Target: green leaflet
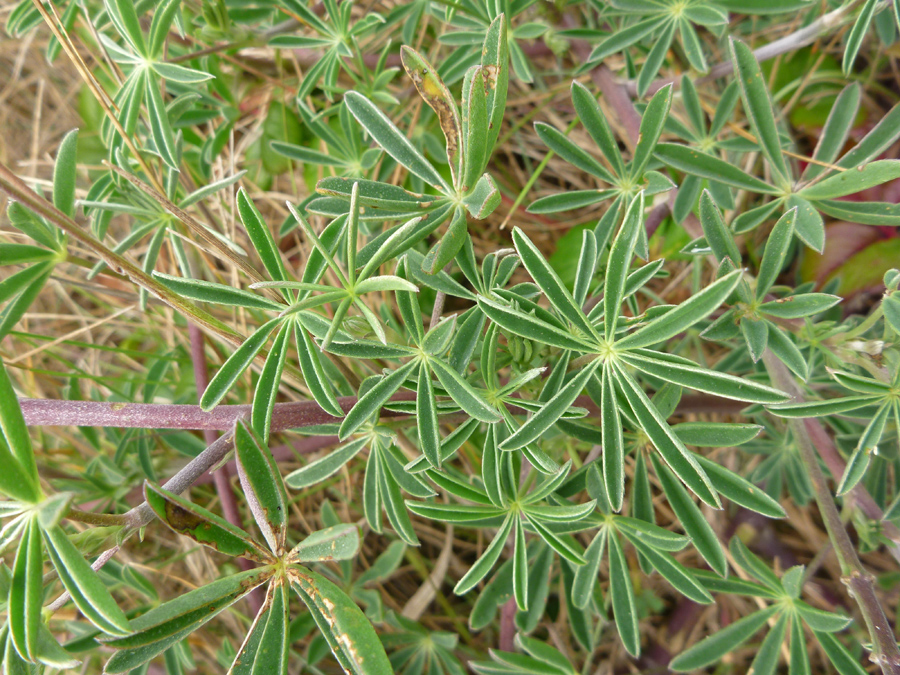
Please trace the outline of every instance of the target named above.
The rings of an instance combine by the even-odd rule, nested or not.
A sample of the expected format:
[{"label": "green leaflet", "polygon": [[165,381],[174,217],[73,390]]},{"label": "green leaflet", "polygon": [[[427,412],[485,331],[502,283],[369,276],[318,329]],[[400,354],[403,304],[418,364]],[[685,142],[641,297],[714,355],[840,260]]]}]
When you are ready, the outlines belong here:
[{"label": "green leaflet", "polygon": [[583,84],[573,80],[571,87],[571,95],[577,116],[606,159],[610,162],[616,175],[621,176],[625,175],[625,166],[616,140],[596,99]]},{"label": "green leaflet", "polygon": [[757,282],[756,296],[757,300],[762,300],[768,292],[783,268],[792,239],[797,210],[792,208],[780,218],[774,227],[767,240],[766,246],[760,266]]},{"label": "green leaflet", "polygon": [[313,340],[301,324],[297,322],[294,327],[299,364],[305,381],[316,402],[327,413],[335,417],[342,417],[344,413],[335,396],[320,360],[319,351]]},{"label": "green leaflet", "polygon": [[630,350],[649,346],[673,337],[703,319],[720,306],[739,284],[743,273],[741,269],[734,271],[719,279],[701,291],[643,327],[614,343],[619,350]]},{"label": "green leaflet", "polygon": [[777,195],[779,191],[761,180],[747,173],[730,163],[686,146],[668,143],[658,143],[655,149],[656,156],[666,164],[680,171],[700,177],[718,181],[727,185],[756,193]]},{"label": "green leaflet", "polygon": [[860,665],[858,659],[854,656],[832,635],[828,633],[817,631],[813,631],[816,638],[825,653],[840,675],[864,675],[865,671]]},{"label": "green leaflet", "polygon": [[387,401],[402,385],[411,374],[416,365],[416,361],[410,361],[384,376],[381,380],[360,398],[344,419],[340,428],[339,435],[342,440],[346,438],[355,431],[379,410]]},{"label": "green leaflet", "polygon": [[0,265],[4,265],[24,264],[43,261],[53,257],[54,255],[53,251],[41,247],[28,244],[18,244],[4,243],[0,245]]},{"label": "green leaflet", "polygon": [[823,312],[841,302],[842,298],[834,295],[822,293],[806,293],[799,295],[791,296],[773,301],[764,303],[759,306],[759,311],[768,315],[786,319],[799,318],[810,316]]},{"label": "green leaflet", "polygon": [[715,508],[720,508],[720,502],[706,474],[680,440],[675,435],[653,404],[631,376],[616,369],[617,390],[623,392],[635,416],[655,447],[682,482],[686,485],[705,502]]},{"label": "green leaflet", "polygon": [[890,181],[900,177],[900,160],[877,160],[861,166],[834,174],[800,191],[800,195],[809,200],[832,199],[856,193]]},{"label": "green leaflet", "polygon": [[249,366],[268,340],[269,336],[284,319],[276,318],[269,321],[254,332],[223,364],[209,383],[201,398],[200,404],[202,409],[206,411],[215,408]]},{"label": "green leaflet", "polygon": [[54,168],[53,179],[53,205],[67,216],[73,217],[75,213],[75,194],[76,162],[78,130],[74,129],[66,134],[60,143]]},{"label": "green leaflet", "polygon": [[281,555],[284,549],[288,516],[287,511],[288,500],[280,472],[268,448],[263,445],[255,434],[242,420],[236,424],[234,444],[239,476],[249,506],[259,527],[271,550],[276,556]]},{"label": "green leaflet", "polygon": [[236,203],[239,214],[250,239],[265,268],[273,280],[280,281],[287,281],[288,277],[286,269],[273,235],[255,205],[249,198],[242,187],[237,194]]},{"label": "green leaflet", "polygon": [[437,358],[429,358],[428,363],[443,387],[451,397],[466,413],[483,422],[497,422],[502,418],[493,406],[492,406],[466,382],[461,375],[442,360]]},{"label": "green leaflet", "polygon": [[624,297],[628,274],[640,231],[643,226],[644,196],[642,191],[628,205],[621,228],[612,245],[607,268],[603,305],[604,309],[604,334],[607,341],[614,340],[621,305]]},{"label": "green leaflet", "polygon": [[695,602],[706,604],[713,602],[713,597],[688,571],[688,570],[673,558],[662,553],[650,546],[639,538],[632,535],[626,530],[621,531],[648,560],[655,570],[669,582],[676,590]]},{"label": "green leaflet", "polygon": [[882,397],[878,395],[862,395],[839,398],[821,401],[793,403],[770,407],[770,412],[778,417],[791,418],[820,417],[827,415],[841,414],[862,408],[868,405],[879,403]]},{"label": "green leaflet", "polygon": [[600,365],[599,359],[585,367],[567,384],[521,427],[500,444],[502,450],[517,450],[536,440],[560,418],[570,407],[583,390]]},{"label": "green leaflet", "polygon": [[506,108],[509,72],[508,18],[502,13],[490,23],[486,32],[481,54],[482,74],[485,86],[485,103],[489,122],[488,127],[486,147],[488,156],[498,140]]},{"label": "green leaflet", "polygon": [[260,562],[268,561],[271,557],[263,549],[250,539],[246,533],[219,516],[185,499],[149,482],[144,483],[144,493],[147,503],[160,520],[174,531],[229,556],[242,557]]},{"label": "green leaflet", "polygon": [[576,569],[572,589],[572,600],[574,605],[581,609],[586,608],[590,603],[597,580],[598,571],[603,557],[608,532],[607,528],[600,528],[585,552],[586,563]]},{"label": "green leaflet", "polygon": [[461,126],[464,145],[462,183],[463,190],[474,185],[482,174],[487,163],[492,147],[487,146],[489,135],[485,69],[478,66],[474,66],[466,72],[462,90],[462,105]]},{"label": "green leaflet", "polygon": [[619,636],[626,650],[633,656],[638,656],[640,652],[640,637],[637,605],[629,569],[620,543],[616,536],[609,536],[609,561],[610,591],[614,617]]},{"label": "green leaflet", "polygon": [[677,672],[688,672],[719,661],[722,657],[748,640],[774,615],[781,609],[777,606],[770,606],[738,620],[713,635],[706,638],[679,654],[670,662],[669,667]]},{"label": "green leaflet", "polygon": [[41,535],[35,518],[28,520],[21,538],[13,565],[9,588],[9,597],[8,604],[10,637],[15,649],[23,659],[34,660],[37,648],[38,631],[41,625],[41,617],[43,593],[43,561]]},{"label": "green leaflet", "polygon": [[737,400],[767,404],[784,403],[789,398],[786,394],[768,386],[743,378],[679,362],[663,353],[643,350],[629,352],[621,356],[622,361],[652,376],[689,388]]},{"label": "green leaflet", "polygon": [[652,157],[659,138],[663,130],[671,105],[673,85],[668,84],[655,93],[648,104],[642,116],[638,138],[630,168],[630,176],[635,179],[643,175],[646,168]]},{"label": "green leaflet", "polygon": [[611,508],[617,512],[621,510],[623,504],[625,475],[624,462],[624,444],[620,414],[615,394],[614,376],[611,366],[604,364],[602,372],[601,388],[602,449],[603,475],[607,494]]},{"label": "green leaflet", "polygon": [[293,565],[289,571],[293,587],[310,611],[320,630],[325,635],[334,654],[343,667],[353,675],[391,675],[393,671],[378,637],[368,620],[347,595],[331,582],[307,568]]},{"label": "green leaflet", "polygon": [[43,530],[49,554],[63,584],[78,608],[93,624],[110,635],[126,635],[131,629],[128,619],[112,597],[104,584],[65,533],[60,526],[56,525]]},{"label": "green leaflet", "polygon": [[4,468],[0,475],[0,491],[12,498],[28,503],[38,503],[43,496],[39,486],[37,467],[30,438],[20,406],[5,366],[0,363],[0,434],[0,460]]},{"label": "green leaflet", "polygon": [[369,438],[361,437],[330,451],[320,458],[289,474],[285,478],[285,482],[289,488],[299,490],[319,483],[335,473],[362,450],[369,442]]},{"label": "green leaflet", "polygon": [[782,613],[778,618],[775,624],[770,630],[761,644],[751,666],[752,672],[758,675],[773,675],[777,667],[780,654],[780,649],[785,637],[789,617],[788,613]]},{"label": "green leaflet", "polygon": [[357,554],[360,542],[359,533],[355,525],[345,524],[320,530],[311,534],[289,552],[288,558],[293,561],[303,563],[350,559]]},{"label": "green leaflet", "polygon": [[202,280],[190,279],[154,272],[153,276],[165,286],[183,297],[203,302],[271,311],[275,310],[280,311],[285,309],[285,305],[261,295],[248,291],[221,284]]},{"label": "green leaflet", "polygon": [[653,466],[670,506],[673,510],[686,534],[691,537],[691,541],[693,545],[714,571],[723,577],[727,575],[728,563],[723,549],[716,534],[706,518],[680,483],[666,466],[654,455],[651,459]]},{"label": "green leaflet", "polygon": [[860,438],[856,449],[851,456],[847,464],[845,472],[836,490],[838,496],[844,495],[856,486],[863,477],[870,462],[870,454],[876,449],[884,431],[887,421],[892,409],[890,402],[885,401],[868,424]]},{"label": "green leaflet", "polygon": [[744,43],[732,38],[730,42],[730,49],[736,75],[740,85],[744,109],[758,142],[770,164],[784,184],[790,179],[791,175],[783,156],[771,102],[766,84],[754,54]]},{"label": "green leaflet", "polygon": [[521,518],[513,516],[515,524],[513,561],[513,588],[516,605],[520,611],[526,611],[528,608],[528,569],[527,550]]},{"label": "green leaflet", "polygon": [[699,205],[700,220],[706,241],[719,261],[729,258],[736,264],[740,264],[742,258],[735,242],[734,236],[727,227],[717,206],[708,190],[704,190],[701,195]]},{"label": "green leaflet", "polygon": [[[706,472],[715,490],[726,499],[751,510],[771,518],[785,518],[786,514],[782,506],[768,494],[741,476],[698,454],[694,456],[700,465]],[[717,446],[730,444],[716,443]],[[674,427],[677,434],[679,427]]]},{"label": "green leaflet", "polygon": [[420,153],[386,115],[382,112],[366,97],[354,91],[350,91],[345,94],[344,101],[349,110],[363,127],[389,155],[415,175],[432,185],[450,192],[451,188],[432,165]]},{"label": "green leaflet", "polygon": [[848,36],[842,61],[842,71],[846,77],[851,73],[858,53],[876,10],[878,4],[877,0],[867,0],[852,27]]},{"label": "green leaflet", "polygon": [[246,571],[213,582],[177,597],[145,613],[130,623],[134,632],[126,637],[103,639],[103,642],[119,650],[106,664],[105,671],[111,673],[122,673],[136,668],[150,660],[173,644],[196,630],[219,613],[268,579],[273,573],[272,568],[267,566]]},{"label": "green leaflet", "polygon": [[291,322],[283,322],[267,358],[255,388],[251,412],[251,425],[255,432],[264,442],[268,442],[271,428],[272,413],[277,396],[285,364],[292,331]]},{"label": "green leaflet", "polygon": [[731,447],[741,445],[755,438],[762,430],[763,426],[751,424],[721,423],[713,422],[686,422],[672,426],[673,430],[684,444],[708,447]]},{"label": "green leaflet", "polygon": [[611,185],[615,183],[615,177],[597,160],[590,154],[570,140],[560,131],[544,123],[535,123],[535,129],[537,134],[547,147],[567,162],[577,168],[598,178]]},{"label": "green leaflet", "polygon": [[[457,583],[452,591],[458,595],[464,595],[477,586],[480,581],[485,578],[500,558],[514,523],[518,519],[511,512],[504,520],[502,525],[487,548]],[[518,537],[518,527],[516,533]]]},{"label": "green leaflet", "polygon": [[579,307],[570,293],[551,266],[546,261],[541,253],[531,241],[518,227],[513,230],[513,240],[522,262],[534,280],[557,311],[578,328],[588,340],[592,338],[599,340],[600,336]]}]

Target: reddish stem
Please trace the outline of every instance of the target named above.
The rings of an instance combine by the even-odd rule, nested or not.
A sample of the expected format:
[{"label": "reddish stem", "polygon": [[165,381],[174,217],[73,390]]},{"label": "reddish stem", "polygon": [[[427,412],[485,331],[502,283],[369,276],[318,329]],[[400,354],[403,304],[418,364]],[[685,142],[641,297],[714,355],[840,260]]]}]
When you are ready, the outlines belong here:
[{"label": "reddish stem", "polygon": [[[201,330],[194,323],[188,323],[190,350],[198,397],[201,398],[209,383],[208,365],[206,360],[204,346],[205,339]],[[243,529],[240,515],[234,494],[230,482],[230,473],[228,464],[213,472],[212,476],[225,519],[234,526]],[[261,588],[256,588],[247,597],[248,603],[254,615],[258,613],[264,603],[264,596]],[[202,432],[207,446],[212,445],[216,440],[218,435],[214,430],[208,429]],[[255,566],[252,562],[244,558],[237,558],[237,564],[245,572]]]}]

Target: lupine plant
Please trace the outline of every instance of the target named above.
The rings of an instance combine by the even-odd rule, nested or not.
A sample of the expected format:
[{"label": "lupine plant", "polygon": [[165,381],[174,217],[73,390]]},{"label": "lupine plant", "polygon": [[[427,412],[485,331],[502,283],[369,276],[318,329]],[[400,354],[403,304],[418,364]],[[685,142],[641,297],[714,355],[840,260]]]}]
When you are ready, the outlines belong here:
[{"label": "lupine plant", "polygon": [[[72,75],[83,125],[60,134],[51,153],[4,153],[0,187],[10,197],[0,233],[0,597],[0,656],[6,674],[198,672],[387,675],[655,672],[900,674],[894,605],[900,547],[900,270],[877,252],[896,249],[900,83],[892,73],[900,15],[898,0],[634,0],[551,4],[522,0],[417,0],[407,3],[81,0],[58,5],[24,0],[6,14],[9,39]],[[813,132],[794,123],[793,108],[823,101],[830,109]],[[865,278],[867,293],[845,293],[843,276],[809,273],[821,268]],[[791,74],[790,55],[818,55],[811,71]]]}]

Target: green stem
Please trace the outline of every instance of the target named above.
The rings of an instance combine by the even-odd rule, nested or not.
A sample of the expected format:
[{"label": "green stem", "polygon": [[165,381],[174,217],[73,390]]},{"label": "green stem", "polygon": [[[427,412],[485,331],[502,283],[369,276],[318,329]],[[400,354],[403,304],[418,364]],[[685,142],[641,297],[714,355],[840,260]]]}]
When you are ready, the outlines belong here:
[{"label": "green stem", "polygon": [[96,526],[123,526],[128,524],[128,519],[123,514],[104,514],[86,511],[81,510],[75,507],[71,507],[65,517],[70,520]]},{"label": "green stem", "polygon": [[242,336],[206,312],[180,297],[164,286],[134,263],[109,249],[87,232],[71,218],[60,211],[52,204],[32,190],[5,165],[0,164],[0,188],[12,197],[62,230],[94,253],[114,271],[126,276],[132,282],[144,288],[151,294],[193,322],[229,343],[238,346],[244,341]]}]

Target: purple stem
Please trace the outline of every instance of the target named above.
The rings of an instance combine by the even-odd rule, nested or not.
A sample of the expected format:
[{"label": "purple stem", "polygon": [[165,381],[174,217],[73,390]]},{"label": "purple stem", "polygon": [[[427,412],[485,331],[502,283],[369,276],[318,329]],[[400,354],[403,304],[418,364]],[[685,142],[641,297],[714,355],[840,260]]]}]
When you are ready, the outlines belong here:
[{"label": "purple stem", "polygon": [[[192,323],[188,323],[191,357],[199,401],[208,385],[209,381],[208,365],[206,360],[204,346],[205,338],[200,328]],[[224,517],[229,523],[243,530],[240,514],[230,482],[230,474],[228,464],[211,473],[221,505]],[[262,588],[256,588],[246,597],[252,613],[256,615],[262,607],[264,600]],[[204,439],[208,447],[216,441],[218,435],[214,430],[208,429],[203,431]],[[237,563],[242,571],[247,571],[255,566],[251,561],[244,558],[238,558]]]},{"label": "purple stem", "polygon": [[[111,403],[98,401],[76,401],[20,398],[19,403],[28,426],[77,426],[230,431],[237,420],[250,416],[251,405],[221,405],[211,411],[202,411],[198,405],[175,404]],[[340,418],[332,417],[313,401],[275,403],[272,420],[272,432],[337,422]],[[736,414],[746,407],[745,403],[708,395],[684,395],[678,409],[679,413],[707,413]],[[586,396],[580,396],[573,405],[585,408],[593,415],[600,414],[597,406]],[[358,398],[350,396],[337,399],[341,408],[347,413],[355,404]],[[390,399],[394,402],[415,400],[415,391],[397,393]],[[382,417],[398,418],[407,417],[404,413],[382,410]]]}]

